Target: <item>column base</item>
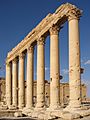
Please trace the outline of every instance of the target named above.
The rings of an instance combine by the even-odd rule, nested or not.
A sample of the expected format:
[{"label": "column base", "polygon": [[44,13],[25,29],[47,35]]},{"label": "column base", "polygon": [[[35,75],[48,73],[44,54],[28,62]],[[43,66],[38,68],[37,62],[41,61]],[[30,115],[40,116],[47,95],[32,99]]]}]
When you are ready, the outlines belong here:
[{"label": "column base", "polygon": [[53,119],[60,118],[68,120],[79,119],[82,117],[89,116],[90,116],[90,106],[86,107],[88,106],[83,106],[77,110],[69,111],[65,111],[63,107],[62,109],[61,106],[59,109],[55,110],[56,109],[51,109],[47,108],[47,109],[38,108],[28,109],[28,113],[26,114],[24,113],[26,112],[22,112],[22,113],[32,118],[43,119],[48,119],[46,120],[51,119]]},{"label": "column base", "polygon": [[34,108],[32,107],[24,107],[22,111],[22,113],[28,116],[30,115],[28,114],[31,114],[34,110]]},{"label": "column base", "polygon": [[45,119],[43,118],[46,110],[46,108],[44,106],[43,108],[35,107],[33,112],[31,112],[33,113],[28,115],[31,116],[34,118],[39,118],[37,119],[41,118],[39,119]]},{"label": "column base", "polygon": [[64,108],[64,111],[70,111],[68,112],[80,110],[82,106],[81,105],[77,106],[68,105],[68,106]]},{"label": "column base", "polygon": [[60,110],[61,108],[61,106],[59,105],[50,105],[48,109],[47,107],[47,110],[52,111],[56,110]]},{"label": "column base", "polygon": [[82,117],[84,117],[90,115],[90,106],[81,105],[76,107],[71,107],[73,106],[69,105],[64,109],[63,110],[64,112],[68,112],[72,114],[78,114]]},{"label": "column base", "polygon": [[20,105],[17,107],[21,110],[25,107],[23,103],[22,105]]},{"label": "column base", "polygon": [[9,108],[11,110],[16,110],[18,107],[14,105],[10,105]]},{"label": "column base", "polygon": [[6,105],[0,105],[0,110],[7,110],[8,108],[8,106]]},{"label": "column base", "polygon": [[37,107],[37,105],[34,109],[34,111],[43,111],[44,110],[45,112],[46,108],[45,106],[43,107]]},{"label": "column base", "polygon": [[35,110],[42,110],[46,108],[47,107],[43,104],[39,103],[37,103],[34,109]]}]

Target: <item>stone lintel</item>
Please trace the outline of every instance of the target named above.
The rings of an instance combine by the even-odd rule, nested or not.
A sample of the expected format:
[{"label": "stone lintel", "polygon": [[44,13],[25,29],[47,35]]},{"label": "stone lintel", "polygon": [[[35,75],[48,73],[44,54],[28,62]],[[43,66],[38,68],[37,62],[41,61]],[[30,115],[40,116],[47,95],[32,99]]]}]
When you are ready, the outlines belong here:
[{"label": "stone lintel", "polygon": [[38,35],[39,37],[43,36],[46,32],[49,32],[49,29],[54,25],[52,24],[57,24],[58,20],[59,22],[61,18],[67,19],[63,17],[65,17],[65,16],[70,18],[71,19],[73,17],[80,17],[81,15],[81,11],[75,6],[69,3],[67,3],[62,5],[54,12],[56,13],[51,14],[49,13],[36,27],[22,40],[16,47],[12,49],[13,50],[9,52],[7,56],[7,60],[8,62],[13,60],[16,56],[18,56],[20,52],[24,52],[24,51],[27,47],[29,45],[36,41],[38,39]]}]

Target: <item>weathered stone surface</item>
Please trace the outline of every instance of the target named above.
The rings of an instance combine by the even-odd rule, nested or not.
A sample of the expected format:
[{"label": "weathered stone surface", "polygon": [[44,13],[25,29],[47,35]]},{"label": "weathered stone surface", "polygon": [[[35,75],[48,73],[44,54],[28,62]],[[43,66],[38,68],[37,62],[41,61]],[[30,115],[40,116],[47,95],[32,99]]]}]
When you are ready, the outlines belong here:
[{"label": "weathered stone surface", "polygon": [[59,85],[60,81],[59,76],[60,76],[60,72],[59,68],[60,70],[59,61],[59,30],[58,26],[54,26],[50,28],[50,108],[55,109],[59,107],[60,103],[60,83]]},{"label": "weathered stone surface", "polygon": [[11,104],[11,93],[12,95],[11,88],[11,63],[7,63],[6,66],[6,101],[8,108]]},{"label": "weathered stone surface", "polygon": [[8,106],[6,105],[2,105],[1,107],[0,105],[0,110],[7,110],[8,108]]},{"label": "weathered stone surface", "polygon": [[13,73],[12,78],[12,104],[17,107],[18,101],[18,93],[17,89],[18,85],[18,63],[17,58],[13,60],[12,63],[12,75]]},{"label": "weathered stone surface", "polygon": [[[60,102],[62,106],[63,107],[64,107],[68,104],[69,100],[69,83],[60,83]],[[1,78],[0,82],[1,84],[1,89],[0,87],[1,91],[1,97],[0,95],[1,99],[0,106],[7,104],[6,103],[6,99],[4,99],[5,97],[6,92],[5,88],[6,84],[6,81]],[[50,85],[49,81],[45,80],[45,99],[47,100],[45,104],[46,104],[46,107],[48,107],[50,103]],[[34,101],[33,100],[34,103],[34,107],[36,103],[36,99],[37,93],[36,95],[37,87],[37,81],[32,81],[34,82],[33,85],[33,95]],[[82,87],[82,101],[85,101],[86,102],[85,98],[86,100],[86,93],[87,89],[85,84],[82,84],[81,89]],[[27,90],[27,84],[25,80],[25,91]],[[88,108],[90,108],[90,106],[86,106],[86,110]],[[25,95],[26,97],[27,92],[25,92]],[[84,109],[85,109],[85,105],[84,107],[81,108]],[[18,87],[17,90],[18,92]],[[26,104],[25,105],[26,107]]]},{"label": "weathered stone surface", "polygon": [[[17,96],[16,93],[17,92],[16,87],[16,80],[17,76],[16,71],[17,73],[15,61],[14,61],[18,56],[19,58],[19,80],[18,101],[18,105],[19,109],[22,109],[25,105],[25,94],[24,75],[24,58],[26,51],[26,50],[28,47],[33,45],[34,46],[37,40],[37,100],[36,109],[40,108],[40,109],[44,107],[45,105],[45,86],[44,82],[45,78],[44,51],[44,45],[45,39],[50,33],[50,109],[54,110],[55,109],[59,109],[60,103],[60,85],[59,81],[60,77],[60,73],[59,68],[60,70],[59,63],[59,31],[61,24],[63,24],[67,19],[69,22],[69,46],[70,44],[69,51],[69,68],[70,88],[70,104],[68,104],[72,107],[80,106],[81,102],[80,95],[80,60],[79,41],[79,37],[78,20],[81,14],[81,11],[73,5],[72,5],[68,3],[64,4],[56,10],[56,12],[52,14],[50,14],[44,19],[41,22],[35,29],[34,28],[30,34],[20,43],[8,54],[6,62],[7,63],[6,68],[6,80],[7,82],[6,87],[8,92],[7,93],[7,100],[8,106],[12,105],[11,104],[12,96],[13,95],[13,102],[14,106],[17,102],[16,97]],[[32,103],[33,95],[32,89],[30,89],[28,90],[30,83],[32,87],[33,85],[32,83],[28,82],[27,92],[27,107],[33,106]],[[15,89],[13,89],[13,93],[12,95],[11,89],[12,89],[11,84],[12,83],[11,78],[11,68],[12,68],[11,64],[13,60],[13,87],[15,87]],[[29,72],[30,66],[30,61],[28,63],[27,69],[28,74],[27,75],[28,81],[30,80]],[[73,98],[73,93],[76,93],[74,97]],[[30,90],[32,94],[30,96]],[[12,107],[10,108],[10,106],[9,109],[13,109]],[[33,78],[31,78],[31,82],[33,79]],[[74,52],[73,49],[73,45],[74,47]],[[31,72],[31,77],[32,77],[32,73]],[[32,71],[33,68],[31,68]],[[29,90],[29,95],[28,93]],[[29,41],[28,39],[29,37]],[[32,65],[31,66],[32,67],[33,67]],[[29,65],[29,69],[28,67]],[[9,80],[9,84],[8,82]]]},{"label": "weathered stone surface", "polygon": [[[18,106],[22,111],[16,111],[14,115],[16,117],[22,117],[24,113],[24,115],[31,116],[32,118],[41,119],[47,119],[45,120],[52,119],[57,119],[71,120],[80,118],[80,116],[86,116],[90,115],[90,109],[85,109],[81,108],[81,83],[80,56],[80,50],[79,29],[79,22],[78,22],[81,15],[81,11],[73,5],[67,3],[65,4],[64,4],[55,11],[55,13],[51,14],[50,14],[43,19],[40,24],[29,33],[22,42],[21,42],[14,48],[8,54],[6,62],[6,96],[8,108],[13,111]],[[60,26],[67,20],[68,20],[69,26],[69,80],[70,96],[68,100],[69,104],[65,109],[60,107],[60,81],[59,52],[59,32]],[[45,39],[49,34],[50,36],[50,105],[48,110],[46,110],[47,105],[45,105],[45,68],[44,47]],[[34,109],[31,109],[33,105],[33,57],[32,46],[34,47],[37,42],[37,100],[36,105]],[[25,105],[25,97],[24,72],[24,57],[26,52],[28,53],[27,64],[27,92],[26,105],[26,109],[22,109]],[[17,68],[14,59],[15,59],[18,58],[19,62],[19,75],[18,96],[18,100],[17,99],[17,84],[16,86],[17,80]],[[12,76],[12,68],[11,63],[13,63],[13,77]],[[13,83],[13,87],[12,86],[12,81]],[[30,49],[26,48],[30,47]],[[12,97],[13,95],[13,99],[12,101]],[[12,93],[12,87],[13,91]],[[17,100],[18,104],[17,106]]]},{"label": "weathered stone surface", "polygon": [[21,111],[19,112],[20,111],[14,113],[15,118],[16,117],[22,117],[23,115]]},{"label": "weathered stone surface", "polygon": [[24,56],[26,56],[22,53],[20,53],[19,58],[19,85],[18,98],[18,105],[21,110],[25,105],[25,93],[24,88],[25,90],[24,79]]},{"label": "weathered stone surface", "polygon": [[10,110],[16,110],[17,108],[17,106],[11,105],[9,107]]},{"label": "weathered stone surface", "polygon": [[33,83],[33,76],[34,78],[33,74],[34,76],[33,72],[34,72],[33,68],[34,62],[33,63],[34,59],[33,60],[34,56],[34,52],[33,48],[34,50],[33,46],[29,46],[27,49],[27,81],[26,85],[27,83],[26,96],[26,107],[29,108],[33,107],[33,89],[34,91],[33,86],[34,88]]},{"label": "weathered stone surface", "polygon": [[28,108],[26,107],[22,110],[22,114],[26,115],[27,116],[31,116],[33,111],[34,111],[34,108],[30,108],[32,107]]},{"label": "weathered stone surface", "polygon": [[37,99],[36,108],[43,108],[45,105],[45,81],[44,83],[45,77],[45,62],[44,58],[45,60],[44,55],[44,42],[45,38],[43,37],[42,37],[38,39],[37,42]]}]

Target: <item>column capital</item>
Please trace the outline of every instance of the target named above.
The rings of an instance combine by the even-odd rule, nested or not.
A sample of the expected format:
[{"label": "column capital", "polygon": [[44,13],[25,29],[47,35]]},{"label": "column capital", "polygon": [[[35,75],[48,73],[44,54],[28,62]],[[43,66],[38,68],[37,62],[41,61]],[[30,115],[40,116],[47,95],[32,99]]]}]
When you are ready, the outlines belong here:
[{"label": "column capital", "polygon": [[19,55],[19,59],[22,59],[26,56],[25,55],[24,53],[20,53]]},{"label": "column capital", "polygon": [[45,37],[44,36],[37,39],[37,45],[44,45],[45,43]]},{"label": "column capital", "polygon": [[17,58],[14,58],[12,61],[12,63],[16,63],[17,62]]},{"label": "column capital", "polygon": [[6,62],[6,64],[9,68],[11,66],[11,62]]},{"label": "column capital", "polygon": [[73,20],[71,19],[75,19],[79,20],[81,15],[81,11],[75,10],[73,9],[69,11],[67,15],[68,17],[68,21]]},{"label": "column capital", "polygon": [[50,32],[50,35],[57,35],[60,29],[57,25],[52,26],[49,30]]},{"label": "column capital", "polygon": [[33,53],[34,46],[32,45],[30,45],[27,49],[27,53]]}]

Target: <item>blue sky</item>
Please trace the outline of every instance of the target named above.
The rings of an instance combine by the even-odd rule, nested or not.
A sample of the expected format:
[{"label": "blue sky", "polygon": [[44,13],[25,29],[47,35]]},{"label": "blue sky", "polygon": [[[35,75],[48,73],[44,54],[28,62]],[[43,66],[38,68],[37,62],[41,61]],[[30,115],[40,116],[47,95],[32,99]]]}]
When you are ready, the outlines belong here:
[{"label": "blue sky", "polygon": [[[77,6],[81,9],[83,10],[83,14],[80,20],[80,33],[81,53],[81,68],[82,66],[85,70],[83,75],[82,76],[82,82],[86,83],[88,90],[87,94],[90,96],[90,0],[0,0],[0,66],[2,67],[0,70],[0,76],[5,76],[5,61],[8,50],[9,51],[19,43],[35,26],[49,13],[52,13],[63,3],[69,2],[76,5]],[[68,80],[68,23],[67,21],[64,25],[63,29],[61,30],[59,34],[60,44],[60,74],[63,75],[63,79],[62,82],[67,82]],[[49,80],[49,73],[50,67],[49,69],[50,63],[49,64],[50,57],[49,46],[50,44],[49,35],[46,40],[45,49],[45,69],[46,73],[45,74],[45,78]],[[35,69],[34,75],[34,79],[36,79],[36,48],[35,46],[34,57],[34,71]]]}]

